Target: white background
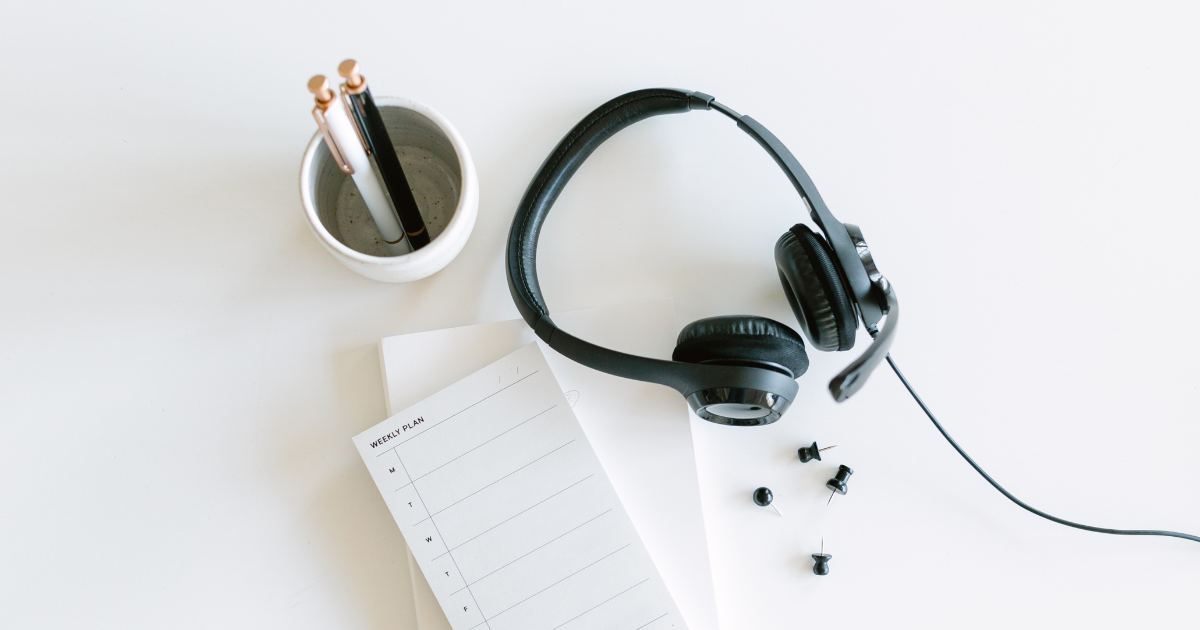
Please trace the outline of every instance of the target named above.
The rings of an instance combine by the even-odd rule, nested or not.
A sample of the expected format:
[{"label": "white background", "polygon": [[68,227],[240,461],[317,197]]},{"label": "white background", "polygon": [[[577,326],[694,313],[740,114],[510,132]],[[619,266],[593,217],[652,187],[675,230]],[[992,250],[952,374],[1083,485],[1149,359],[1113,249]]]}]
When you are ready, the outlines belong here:
[{"label": "white background", "polygon": [[[839,218],[861,225],[905,313],[893,355],[965,449],[1021,498],[1064,517],[1109,526],[1200,531],[1200,433],[1192,314],[1200,305],[1192,250],[1200,234],[1196,186],[1200,157],[1200,17],[1193,5],[1000,3],[990,6],[873,3],[639,2],[449,3],[7,3],[0,26],[3,91],[0,171],[0,626],[18,628],[411,628],[409,585],[397,530],[348,439],[385,415],[375,343],[382,336],[516,317],[503,277],[504,242],[517,199],[558,138],[593,107],[628,90],[662,85],[705,91],[763,122],[794,150]],[[982,482],[939,437],[892,376],[880,371],[856,399],[835,407],[824,384],[851,357],[815,353],[798,401],[782,422],[762,430],[702,426],[695,439],[723,628],[1195,627],[1200,619],[1200,546],[1183,540],[1105,537],[1055,526],[1017,509]],[[767,156],[721,115],[697,113],[643,122],[604,145],[569,186],[542,234],[541,285],[556,311],[674,296],[680,321],[743,311],[792,322],[773,270],[772,243],[801,213],[799,200]],[[314,130],[306,79],[353,55],[377,93],[416,98],[445,114],[466,138],[478,166],[482,193],[478,225],[464,252],[439,275],[403,287],[371,282],[338,265],[304,226],[296,182],[302,150]],[[850,494],[824,507],[823,481],[839,462],[855,468]],[[793,449],[812,440],[837,445],[821,464],[798,464]],[[749,506],[749,490],[769,484],[787,519]],[[809,572],[821,536],[834,559],[825,579]]]}]

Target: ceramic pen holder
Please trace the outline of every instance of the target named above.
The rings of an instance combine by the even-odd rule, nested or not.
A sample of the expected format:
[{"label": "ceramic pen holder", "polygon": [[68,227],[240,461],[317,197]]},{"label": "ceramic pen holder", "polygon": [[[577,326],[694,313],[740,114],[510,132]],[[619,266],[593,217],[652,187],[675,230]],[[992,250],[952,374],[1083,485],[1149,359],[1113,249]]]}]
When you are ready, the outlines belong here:
[{"label": "ceramic pen holder", "polygon": [[377,96],[375,100],[431,238],[427,246],[397,255],[387,255],[383,239],[350,176],[341,171],[319,132],[315,133],[304,154],[300,176],[300,192],[308,225],[320,243],[342,264],[363,276],[385,282],[409,282],[430,276],[445,267],[464,247],[474,227],[478,209],[478,179],[470,154],[462,138],[447,120],[431,108],[407,99]]}]

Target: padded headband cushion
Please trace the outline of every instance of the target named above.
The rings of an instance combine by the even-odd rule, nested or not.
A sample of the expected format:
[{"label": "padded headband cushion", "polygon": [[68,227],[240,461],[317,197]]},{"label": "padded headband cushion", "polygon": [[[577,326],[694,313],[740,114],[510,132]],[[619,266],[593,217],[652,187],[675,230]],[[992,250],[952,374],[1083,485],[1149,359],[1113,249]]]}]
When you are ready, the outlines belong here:
[{"label": "padded headband cushion", "polygon": [[621,130],[639,121],[658,115],[688,112],[695,109],[708,109],[713,98],[703,94],[674,89],[663,88],[634,91],[611,100],[593,111],[570,131],[547,158],[530,184],[516,211],[508,241],[506,262],[510,290],[523,317],[536,329],[537,320],[548,317],[548,311],[540,291],[535,264],[537,243],[541,228],[553,204],[570,179],[586,159],[606,140]]},{"label": "padded headband cushion", "polygon": [[842,351],[851,349],[854,345],[857,326],[854,309],[836,269],[829,249],[824,239],[803,224],[796,224],[776,242],[775,257],[783,289],[803,331],[815,347],[823,351]]},{"label": "padded headband cushion", "polygon": [[783,367],[790,371],[793,378],[797,378],[807,371],[809,363],[802,338],[796,332],[779,322],[763,317],[740,315],[714,317],[699,320],[688,325],[680,332],[672,358],[676,361],[693,363],[744,364],[767,364]]}]

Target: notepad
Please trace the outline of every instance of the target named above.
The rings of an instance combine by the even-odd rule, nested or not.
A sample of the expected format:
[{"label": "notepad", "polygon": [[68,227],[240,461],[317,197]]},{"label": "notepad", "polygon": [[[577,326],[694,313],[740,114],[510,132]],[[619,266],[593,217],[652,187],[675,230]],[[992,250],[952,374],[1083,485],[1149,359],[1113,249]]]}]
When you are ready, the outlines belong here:
[{"label": "notepad", "polygon": [[687,628],[675,604],[537,345],[530,344],[353,438],[355,443],[453,630],[550,630]]},{"label": "notepad", "polygon": [[[691,417],[686,404],[673,389],[605,374],[568,360],[539,341],[524,320],[517,319],[387,337],[380,340],[379,355],[388,417],[529,343],[537,341],[590,442],[690,630],[715,630],[719,629],[692,436],[693,424],[704,421]],[[553,314],[556,324],[586,340],[629,353],[666,359],[671,356],[678,328],[670,298]],[[422,571],[405,547],[411,577],[417,630],[452,630]]]}]

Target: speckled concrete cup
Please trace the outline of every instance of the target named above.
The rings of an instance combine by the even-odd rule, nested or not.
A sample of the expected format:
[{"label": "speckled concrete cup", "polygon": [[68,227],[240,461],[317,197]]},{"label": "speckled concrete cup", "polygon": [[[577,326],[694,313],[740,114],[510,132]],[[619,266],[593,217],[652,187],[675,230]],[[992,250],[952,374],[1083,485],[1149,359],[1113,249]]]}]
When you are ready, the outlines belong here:
[{"label": "speckled concrete cup", "polygon": [[430,276],[448,265],[465,245],[475,225],[479,199],[477,174],[465,142],[449,122],[431,108],[404,98],[377,97],[376,102],[431,237],[431,242],[418,250],[396,255],[386,255],[381,236],[352,179],[339,169],[319,132],[315,133],[304,154],[300,176],[300,192],[308,225],[320,243],[342,264],[365,277],[386,282],[409,282]]}]

